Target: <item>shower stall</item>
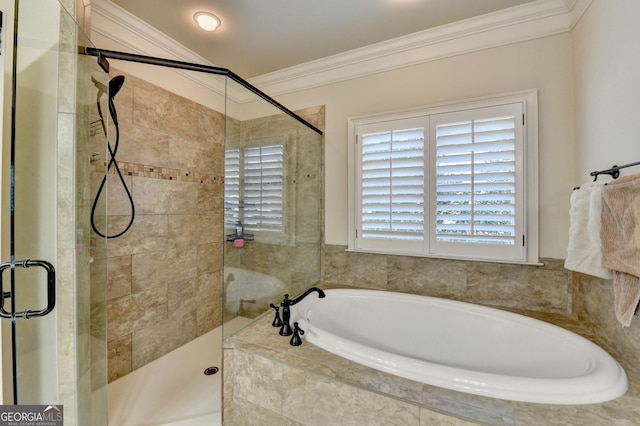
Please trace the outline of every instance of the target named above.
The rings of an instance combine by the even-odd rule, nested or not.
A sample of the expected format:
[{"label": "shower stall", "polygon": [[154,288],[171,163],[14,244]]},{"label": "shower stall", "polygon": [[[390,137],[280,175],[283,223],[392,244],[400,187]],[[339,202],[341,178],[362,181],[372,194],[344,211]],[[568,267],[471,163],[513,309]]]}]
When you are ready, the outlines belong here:
[{"label": "shower stall", "polygon": [[[49,0],[40,2],[17,2],[4,13],[4,23],[16,21],[15,41],[7,46],[14,56],[13,85],[5,85],[4,124],[4,141],[2,176],[2,228],[14,230],[8,242],[3,231],[2,260],[46,259],[56,268],[55,307],[47,317],[3,320],[3,403],[63,405],[66,425],[105,425],[118,400],[114,384],[181,350],[201,344],[218,353],[218,360],[205,360],[196,378],[180,377],[181,384],[145,380],[136,385],[137,396],[157,392],[170,396],[178,406],[137,414],[146,421],[163,410],[168,415],[152,424],[168,424],[199,416],[221,417],[222,396],[218,388],[224,380],[221,358],[222,340],[278,304],[284,293],[296,294],[320,280],[323,108],[311,108],[293,113],[227,69],[97,49],[75,22],[77,2]],[[5,303],[17,312],[42,306],[48,298],[45,274],[19,269],[11,261],[3,285]],[[170,82],[160,87],[144,79],[159,69],[177,73],[180,77],[205,83],[212,100],[206,106],[173,92]],[[217,377],[217,382],[208,382],[202,391],[218,399],[208,414],[184,407],[190,402],[175,397],[204,377]],[[133,425],[135,400],[120,410]],[[117,112],[118,128],[108,113],[110,98]],[[6,41],[14,37],[10,28],[3,29]],[[126,66],[135,62],[135,72]]]}]

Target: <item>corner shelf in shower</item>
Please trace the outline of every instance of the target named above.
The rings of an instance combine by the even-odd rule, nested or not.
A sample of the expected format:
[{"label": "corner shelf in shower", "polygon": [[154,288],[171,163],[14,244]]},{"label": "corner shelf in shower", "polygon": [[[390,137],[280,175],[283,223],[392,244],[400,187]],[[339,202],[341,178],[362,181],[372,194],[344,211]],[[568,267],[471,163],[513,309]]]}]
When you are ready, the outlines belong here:
[{"label": "corner shelf in shower", "polygon": [[246,241],[252,241],[256,240],[254,234],[249,234],[245,233],[240,235],[234,234],[227,234],[226,237],[226,241],[230,242],[234,241],[238,239],[242,239]]}]

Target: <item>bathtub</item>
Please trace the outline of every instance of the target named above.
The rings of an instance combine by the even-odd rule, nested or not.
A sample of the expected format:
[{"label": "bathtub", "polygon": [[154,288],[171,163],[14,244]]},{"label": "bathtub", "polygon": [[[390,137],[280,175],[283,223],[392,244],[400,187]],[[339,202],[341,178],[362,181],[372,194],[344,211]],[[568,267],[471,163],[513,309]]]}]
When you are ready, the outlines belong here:
[{"label": "bathtub", "polygon": [[521,315],[468,303],[415,295],[369,290],[332,289],[325,291],[327,298],[320,299],[312,294],[291,308],[291,322],[297,321],[304,332],[303,339],[328,351],[361,364],[418,382],[467,393],[508,400],[555,404],[581,404],[598,403],[617,398],[626,392],[628,384],[625,372],[615,359],[594,343],[565,329]]},{"label": "bathtub", "polygon": [[[221,425],[222,341],[222,326],[213,330],[136,370],[108,384],[109,411],[109,425],[126,426],[204,426],[212,426]],[[244,327],[251,321],[247,318],[236,318],[225,324],[225,333]],[[211,375],[205,375],[203,370],[213,366],[219,367],[219,371]]]}]

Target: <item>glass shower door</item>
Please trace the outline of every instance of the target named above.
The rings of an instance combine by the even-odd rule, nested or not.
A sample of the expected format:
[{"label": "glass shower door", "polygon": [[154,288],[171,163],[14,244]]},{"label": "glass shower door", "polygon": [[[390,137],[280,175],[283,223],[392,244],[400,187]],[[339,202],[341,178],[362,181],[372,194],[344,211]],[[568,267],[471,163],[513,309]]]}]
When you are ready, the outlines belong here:
[{"label": "glass shower door", "polygon": [[[57,95],[57,47],[54,42],[58,37],[58,24],[43,26],[44,16],[36,16],[24,6],[18,13],[19,34],[14,50],[14,111],[12,119],[11,176],[11,226],[10,258],[18,264],[27,259],[38,259],[56,266],[55,214],[51,214],[51,206],[55,205],[55,188],[50,185],[56,181]],[[57,375],[57,318],[59,309],[55,309],[46,316],[36,318],[24,317],[19,314],[44,306],[51,293],[45,283],[46,277],[40,271],[20,267],[3,272],[3,291],[8,291],[7,276],[11,275],[11,298],[5,299],[4,308],[11,312],[15,311],[17,319],[11,321],[13,359],[13,403],[26,404],[48,404],[58,402]],[[53,8],[52,2],[44,2],[43,9]]]},{"label": "glass shower door", "polygon": [[11,113],[5,109],[5,123],[11,122],[11,138],[3,137],[2,192],[2,262],[3,317],[2,326],[3,404],[52,405],[64,411],[64,425],[106,425],[106,269],[92,259],[106,250],[104,241],[91,235],[89,221],[91,205],[90,181],[92,168],[91,156],[97,145],[104,156],[106,138],[92,140],[93,109],[97,84],[106,84],[107,76],[93,58],[78,54],[78,46],[87,46],[88,40],[79,30],[74,19],[57,0],[44,0],[36,2],[15,2],[15,9],[9,10],[5,22],[13,23],[16,14],[17,37],[13,37],[13,28],[3,28],[7,40],[14,40],[14,44],[3,46],[3,57],[13,58],[13,65],[6,66],[13,77],[12,87],[5,87],[5,93],[13,95]]},{"label": "glass shower door", "polygon": [[[281,303],[284,294],[295,296],[320,282],[321,219],[322,215],[322,135],[255,95],[236,82],[228,82],[225,122],[225,156],[224,217],[225,233],[223,267],[223,335],[229,336]],[[312,108],[297,112],[314,125],[319,121],[319,110]]]}]

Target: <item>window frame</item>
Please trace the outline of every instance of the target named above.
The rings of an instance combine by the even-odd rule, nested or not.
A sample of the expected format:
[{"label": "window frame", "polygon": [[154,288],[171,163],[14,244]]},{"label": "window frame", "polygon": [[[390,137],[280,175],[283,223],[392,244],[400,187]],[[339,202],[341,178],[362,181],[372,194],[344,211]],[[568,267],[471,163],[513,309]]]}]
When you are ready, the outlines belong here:
[{"label": "window frame", "polygon": [[[347,251],[385,254],[495,262],[539,265],[539,242],[538,207],[539,203],[538,182],[538,89],[520,91],[450,102],[348,118],[348,246]],[[434,253],[429,241],[425,241],[425,249],[421,251],[410,249],[404,249],[398,245],[388,245],[377,248],[358,248],[357,243],[357,232],[361,210],[358,193],[359,151],[357,143],[357,133],[360,126],[367,126],[392,122],[400,120],[426,118],[427,122],[425,129],[425,209],[432,210],[431,181],[433,173],[432,145],[429,116],[507,104],[521,103],[523,112],[523,172],[521,180],[524,191],[522,202],[523,214],[523,255],[519,258],[485,257],[467,253]],[[432,222],[430,212],[425,212],[425,227],[432,227]]]}]

